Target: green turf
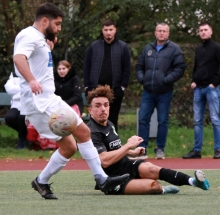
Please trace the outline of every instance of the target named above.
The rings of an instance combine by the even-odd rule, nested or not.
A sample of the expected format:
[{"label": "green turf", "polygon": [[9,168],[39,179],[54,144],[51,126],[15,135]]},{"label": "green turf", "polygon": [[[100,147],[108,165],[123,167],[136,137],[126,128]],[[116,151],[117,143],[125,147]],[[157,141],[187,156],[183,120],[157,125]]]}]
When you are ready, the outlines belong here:
[{"label": "green turf", "polygon": [[[52,150],[38,151],[31,150],[31,145],[27,143],[25,150],[21,150],[19,151],[15,149],[17,144],[17,132],[4,124],[0,126],[0,158],[8,158],[6,157],[15,158],[22,158],[26,159],[33,158],[50,158]],[[165,150],[165,154],[166,158],[171,157],[181,157],[188,152],[193,149],[194,141],[194,128],[189,128],[176,126],[172,123],[170,124],[174,125],[169,128],[168,133]],[[121,140],[124,145],[130,137],[137,134],[136,127],[136,116],[135,112],[128,114],[119,114],[119,128],[118,133]],[[213,130],[211,126],[204,127],[204,138],[202,152],[202,157],[213,157],[214,151],[214,143]],[[151,138],[149,142],[147,149],[147,153],[149,158],[154,158],[155,156],[154,150],[156,146],[156,142],[155,138]],[[77,158],[81,157],[79,153],[77,153],[73,156]]]},{"label": "green turf", "polygon": [[[206,191],[188,186],[182,186],[179,193],[174,195],[149,195],[127,196],[123,195],[119,196],[107,196],[100,192],[93,190],[94,184],[93,176],[90,171],[62,171],[50,180],[54,182],[53,186],[54,192],[60,200],[43,200],[38,193],[32,189],[30,183],[39,173],[39,171],[0,172],[0,214],[3,215],[42,215],[47,214],[56,215],[61,214],[66,215],[70,214],[77,215],[122,215],[120,214],[133,215],[147,214],[152,215],[171,215],[182,214],[187,215],[191,214],[196,215],[219,214],[220,170],[204,171],[211,184],[211,189]],[[192,175],[194,171],[183,171],[191,175]]]}]

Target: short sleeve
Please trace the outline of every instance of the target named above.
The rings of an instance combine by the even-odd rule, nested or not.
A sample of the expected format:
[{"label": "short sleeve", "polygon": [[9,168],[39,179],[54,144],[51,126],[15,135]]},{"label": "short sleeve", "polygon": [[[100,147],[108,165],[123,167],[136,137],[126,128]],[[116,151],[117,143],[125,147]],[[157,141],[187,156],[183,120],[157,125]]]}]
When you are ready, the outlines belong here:
[{"label": "short sleeve", "polygon": [[99,154],[105,151],[107,151],[107,150],[103,142],[102,141],[102,134],[100,133],[91,133],[91,138],[93,142],[93,143],[97,150]]},{"label": "short sleeve", "polygon": [[27,33],[29,33],[27,30],[26,35],[24,32],[20,32],[17,36],[15,40],[14,56],[18,54],[22,54],[29,58],[34,50],[36,45],[36,38],[34,37],[30,37],[32,36]]}]

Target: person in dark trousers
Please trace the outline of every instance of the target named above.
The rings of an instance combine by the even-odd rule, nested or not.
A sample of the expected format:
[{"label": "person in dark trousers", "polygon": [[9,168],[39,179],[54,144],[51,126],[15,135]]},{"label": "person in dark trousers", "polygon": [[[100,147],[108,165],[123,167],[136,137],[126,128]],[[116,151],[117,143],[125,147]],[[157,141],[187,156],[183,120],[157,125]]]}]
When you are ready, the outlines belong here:
[{"label": "person in dark trousers", "polygon": [[[191,177],[181,172],[160,167],[144,160],[137,159],[135,160],[131,160],[127,157],[134,157],[143,154],[146,148],[142,147],[136,147],[144,140],[138,136],[133,136],[127,140],[126,144],[122,144],[120,139],[111,121],[108,120],[110,103],[113,98],[113,92],[109,86],[99,86],[94,90],[90,91],[88,95],[87,100],[89,107],[88,109],[91,116],[88,126],[91,131],[91,137],[100,157],[102,167],[107,175],[119,175],[129,173],[130,177],[128,181],[116,187],[110,191],[106,192],[106,194],[137,194],[168,194],[170,193],[175,194],[180,190],[175,186],[170,185],[166,186],[162,186],[157,180],[163,180],[174,185],[180,186],[185,185],[198,187],[204,190],[208,190],[210,186],[208,181],[205,177],[204,173],[200,170],[195,171],[195,177]],[[95,189],[99,188],[95,185]]]},{"label": "person in dark trousers", "polygon": [[20,112],[21,103],[20,102],[20,93],[19,76],[18,78],[14,72],[12,72],[8,80],[4,86],[7,93],[12,97],[11,102],[11,106],[9,110],[7,110],[6,115],[5,113],[4,119],[7,125],[12,128],[18,132],[18,138],[17,149],[23,149],[27,140],[26,138],[27,134],[27,127],[25,123],[25,115],[22,115]]},{"label": "person in dark trousers", "polygon": [[140,145],[146,149],[148,145],[150,122],[151,117],[156,107],[157,113],[158,127],[157,132],[155,154],[156,152],[156,159],[164,159],[165,157],[164,151],[168,132],[168,125],[170,106],[172,98],[173,93],[174,83],[180,79],[183,75],[185,70],[185,65],[183,55],[181,50],[179,46],[171,41],[169,39],[170,27],[165,23],[158,23],[154,33],[157,40],[145,46],[140,55],[138,61],[136,65],[136,75],[139,82],[143,87],[142,99],[141,100],[139,118],[139,126],[138,135],[142,137],[144,140]]},{"label": "person in dark trousers", "polygon": [[63,60],[58,63],[57,70],[54,75],[55,83],[55,94],[60,96],[69,106],[77,105],[79,109],[81,114],[83,113],[83,109],[82,90],[82,83],[79,76],[77,75],[73,65],[71,66],[69,62],[65,60]]},{"label": "person in dark trousers", "polygon": [[111,19],[106,19],[102,24],[102,37],[98,40],[94,41],[89,47],[84,61],[84,79],[85,95],[87,96],[88,92],[95,88],[99,85],[109,85],[113,89],[114,93],[114,99],[111,104],[110,113],[109,119],[114,123],[117,132],[118,128],[118,118],[124,94],[124,89],[128,86],[131,69],[131,65],[130,52],[128,47],[126,43],[120,40],[116,36],[116,27],[115,22]]},{"label": "person in dark trousers", "polygon": [[209,108],[210,118],[212,123],[214,135],[214,159],[220,159],[220,128],[219,105],[219,101],[220,67],[220,45],[215,42],[211,39],[213,33],[212,28],[210,24],[206,22],[199,24],[199,34],[202,44],[196,49],[195,56],[195,61],[193,71],[193,75],[191,85],[192,90],[193,88],[194,94],[193,106],[194,114],[194,146],[192,150],[187,154],[182,157],[183,159],[196,158],[201,158],[201,152],[203,143],[204,115],[207,102]]}]

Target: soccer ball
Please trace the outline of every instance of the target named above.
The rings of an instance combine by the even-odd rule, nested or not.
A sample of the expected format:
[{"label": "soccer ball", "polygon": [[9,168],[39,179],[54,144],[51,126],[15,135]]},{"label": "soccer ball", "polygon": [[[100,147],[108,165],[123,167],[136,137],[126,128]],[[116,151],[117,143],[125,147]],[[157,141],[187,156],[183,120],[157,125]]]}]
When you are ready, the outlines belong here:
[{"label": "soccer ball", "polygon": [[57,110],[51,114],[49,121],[49,126],[51,131],[55,134],[59,136],[67,136],[71,134],[76,129],[77,125],[77,120],[75,115],[74,114],[74,113],[67,109],[59,109]]}]

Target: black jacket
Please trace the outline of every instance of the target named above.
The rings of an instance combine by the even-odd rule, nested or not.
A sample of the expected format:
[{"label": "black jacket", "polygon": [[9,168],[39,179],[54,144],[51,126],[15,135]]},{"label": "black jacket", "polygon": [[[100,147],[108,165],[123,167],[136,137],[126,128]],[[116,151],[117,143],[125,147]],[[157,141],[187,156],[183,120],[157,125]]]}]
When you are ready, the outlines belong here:
[{"label": "black jacket", "polygon": [[218,86],[220,82],[220,45],[213,41],[213,40],[210,39],[205,41],[204,40],[203,44],[198,47],[197,47],[195,55],[195,62],[193,71],[193,75],[192,82],[196,83],[198,87],[206,87],[210,84],[213,84],[214,86]]},{"label": "black jacket", "polygon": [[[120,40],[116,40],[112,45],[111,47],[112,71],[112,75],[113,79],[112,88],[118,87],[120,86],[127,87],[128,85],[130,75],[131,67],[130,51],[126,43]],[[84,76],[84,87],[87,87],[91,89],[97,87],[100,73],[104,54],[104,39],[101,39],[94,41],[88,48],[84,63],[84,70],[83,68]]]},{"label": "black jacket", "polygon": [[55,81],[55,85],[56,91],[55,89],[55,94],[60,96],[67,104],[71,106],[75,104],[76,104],[80,107],[79,108],[82,115],[83,109],[82,90],[82,84],[80,79],[78,75],[77,76],[73,67],[72,67],[65,77],[61,78],[57,72],[56,71],[54,75]]},{"label": "black jacket", "polygon": [[139,82],[143,85],[145,90],[151,93],[162,94],[167,92],[173,90],[174,81],[175,82],[181,78],[184,74],[185,66],[183,55],[180,47],[176,44],[168,40],[164,45],[162,49],[158,52],[156,48],[156,40],[152,43],[145,46],[140,55],[138,61],[136,65],[136,76]]}]

